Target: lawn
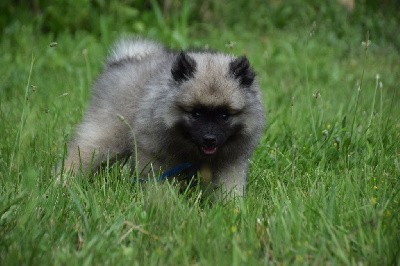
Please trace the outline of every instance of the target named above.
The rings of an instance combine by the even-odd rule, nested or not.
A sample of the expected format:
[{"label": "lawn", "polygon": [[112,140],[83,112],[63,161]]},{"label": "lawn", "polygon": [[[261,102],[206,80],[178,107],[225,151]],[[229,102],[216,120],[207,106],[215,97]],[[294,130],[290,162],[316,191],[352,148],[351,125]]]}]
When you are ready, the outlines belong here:
[{"label": "lawn", "polygon": [[[93,264],[178,265],[182,264],[221,265],[295,264],[400,265],[400,90],[400,38],[396,32],[400,25],[398,14],[388,11],[389,7],[358,5],[352,14],[336,4],[323,4],[309,0],[300,5],[295,1],[275,1],[262,5],[263,1],[240,1],[223,5],[216,1],[193,2],[185,1],[168,1],[171,5],[160,5],[155,1],[121,2],[113,0],[108,4],[98,0],[98,6],[41,8],[41,13],[21,3],[13,5],[11,1],[2,4],[8,11],[1,15],[0,56],[0,265],[41,264],[72,265]],[[262,88],[268,119],[264,137],[251,160],[246,199],[211,203],[202,196],[199,188],[182,189],[172,183],[133,184],[128,168],[117,165],[107,167],[90,181],[79,178],[70,181],[67,186],[55,186],[53,168],[63,157],[68,142],[88,103],[91,85],[101,70],[110,45],[120,36],[131,34],[150,37],[176,49],[207,47],[236,55],[246,54],[255,69]],[[107,8],[111,8],[109,13],[101,13]]]}]

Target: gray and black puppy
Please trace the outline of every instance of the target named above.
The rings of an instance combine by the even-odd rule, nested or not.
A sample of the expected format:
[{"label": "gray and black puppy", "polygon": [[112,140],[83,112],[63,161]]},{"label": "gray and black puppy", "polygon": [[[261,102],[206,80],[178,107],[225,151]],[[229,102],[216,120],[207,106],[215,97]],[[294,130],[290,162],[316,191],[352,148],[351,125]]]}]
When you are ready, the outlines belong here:
[{"label": "gray and black puppy", "polygon": [[175,52],[168,50],[158,43],[143,39],[123,39],[116,43],[111,52],[102,73],[94,84],[90,105],[69,146],[67,157],[64,164],[65,170],[75,174],[79,171],[86,172],[96,170],[104,163],[126,158],[133,155],[140,172],[145,173],[150,169],[162,172],[182,164],[189,165],[185,172],[190,173],[200,172],[203,178],[221,191],[230,192],[238,196],[244,195],[249,159],[261,137],[265,122],[265,116],[259,86],[255,79],[255,74],[246,57],[235,57],[221,53],[207,52]]}]

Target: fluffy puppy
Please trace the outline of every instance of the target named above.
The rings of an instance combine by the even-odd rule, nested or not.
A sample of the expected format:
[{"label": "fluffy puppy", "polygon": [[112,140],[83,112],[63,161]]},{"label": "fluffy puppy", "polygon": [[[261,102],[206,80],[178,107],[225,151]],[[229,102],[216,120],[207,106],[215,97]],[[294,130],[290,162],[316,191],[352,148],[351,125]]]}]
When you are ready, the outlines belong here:
[{"label": "fluffy puppy", "polygon": [[264,128],[265,116],[259,86],[255,79],[255,74],[246,57],[236,57],[226,54],[206,51],[190,52],[177,52],[168,50],[158,43],[143,39],[124,39],[116,43],[108,58],[103,71],[94,84],[90,103],[85,115],[69,145],[68,154],[64,164],[65,170],[76,174],[78,170],[86,173],[97,169],[104,163],[133,156],[133,167],[138,167],[137,172],[146,173],[151,168],[161,173],[182,164],[186,165],[185,174],[199,172],[215,188],[221,188],[220,192],[230,192],[239,196],[244,195],[249,159],[260,139]]}]

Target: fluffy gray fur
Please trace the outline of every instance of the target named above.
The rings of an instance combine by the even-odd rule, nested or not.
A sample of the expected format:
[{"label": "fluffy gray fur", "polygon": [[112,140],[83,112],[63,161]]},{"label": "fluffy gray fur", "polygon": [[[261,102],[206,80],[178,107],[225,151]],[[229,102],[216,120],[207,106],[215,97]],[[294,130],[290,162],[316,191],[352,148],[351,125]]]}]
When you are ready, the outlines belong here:
[{"label": "fluffy gray fur", "polygon": [[[165,169],[187,162],[197,166],[199,170],[214,187],[221,187],[223,192],[233,192],[233,195],[244,196],[249,159],[258,143],[263,131],[265,118],[259,87],[256,81],[249,83],[245,74],[251,78],[252,70],[246,67],[247,58],[240,61],[235,57],[221,53],[203,52],[186,52],[185,56],[196,63],[191,73],[182,74],[183,79],[179,81],[175,80],[171,72],[182,54],[168,50],[158,43],[142,39],[124,39],[116,43],[109,56],[103,71],[94,84],[91,100],[85,115],[69,145],[68,154],[64,164],[66,170],[75,174],[79,171],[87,172],[96,170],[108,160],[112,162],[134,155],[136,140],[137,154],[133,161],[137,160],[140,172],[150,164],[154,170]],[[188,136],[184,137],[178,124],[191,120],[190,113],[194,107],[200,105],[209,108],[230,108],[229,127],[235,128],[234,133],[220,146],[213,156],[205,156],[196,144]],[[238,62],[239,66],[235,66],[233,62]]]}]

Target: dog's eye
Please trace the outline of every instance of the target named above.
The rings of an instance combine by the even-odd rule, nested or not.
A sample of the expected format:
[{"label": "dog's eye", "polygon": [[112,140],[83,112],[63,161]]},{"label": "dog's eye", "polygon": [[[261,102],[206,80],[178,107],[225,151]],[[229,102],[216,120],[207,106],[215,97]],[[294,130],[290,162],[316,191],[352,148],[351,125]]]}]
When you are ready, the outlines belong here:
[{"label": "dog's eye", "polygon": [[195,109],[195,110],[192,111],[191,114],[193,118],[197,119],[201,117],[201,112],[200,111]]},{"label": "dog's eye", "polygon": [[230,118],[230,114],[226,112],[224,112],[220,114],[221,120],[222,118],[225,122],[226,121]]}]

